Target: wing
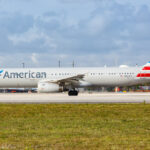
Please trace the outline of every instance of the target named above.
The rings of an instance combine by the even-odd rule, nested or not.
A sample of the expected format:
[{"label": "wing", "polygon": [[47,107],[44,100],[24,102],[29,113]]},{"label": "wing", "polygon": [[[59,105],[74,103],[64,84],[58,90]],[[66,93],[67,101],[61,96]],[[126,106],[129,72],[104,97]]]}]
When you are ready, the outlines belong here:
[{"label": "wing", "polygon": [[58,83],[63,82],[67,82],[78,81],[83,79],[85,75],[83,74],[78,74],[78,75],[65,78],[57,80],[56,82]]},{"label": "wing", "polygon": [[69,83],[78,82],[78,81],[83,79],[85,75],[86,74],[79,74],[77,75],[65,78],[59,79],[50,80],[52,79],[43,80],[42,82],[53,83],[58,83],[56,84],[65,83]]}]

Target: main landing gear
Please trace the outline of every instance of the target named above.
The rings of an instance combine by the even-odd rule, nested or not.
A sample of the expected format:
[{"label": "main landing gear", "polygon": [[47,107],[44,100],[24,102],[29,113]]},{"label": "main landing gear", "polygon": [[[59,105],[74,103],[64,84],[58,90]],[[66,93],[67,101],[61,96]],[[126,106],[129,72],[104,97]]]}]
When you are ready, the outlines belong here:
[{"label": "main landing gear", "polygon": [[70,96],[78,96],[78,91],[74,89],[70,90],[68,92],[69,97]]}]

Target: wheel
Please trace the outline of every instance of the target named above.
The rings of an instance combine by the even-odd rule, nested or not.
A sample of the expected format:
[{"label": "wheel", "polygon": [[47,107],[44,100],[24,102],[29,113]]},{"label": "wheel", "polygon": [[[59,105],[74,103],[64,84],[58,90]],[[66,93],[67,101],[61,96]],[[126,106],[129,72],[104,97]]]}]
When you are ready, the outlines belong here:
[{"label": "wheel", "polygon": [[78,91],[76,90],[70,90],[68,93],[69,96],[78,96]]}]

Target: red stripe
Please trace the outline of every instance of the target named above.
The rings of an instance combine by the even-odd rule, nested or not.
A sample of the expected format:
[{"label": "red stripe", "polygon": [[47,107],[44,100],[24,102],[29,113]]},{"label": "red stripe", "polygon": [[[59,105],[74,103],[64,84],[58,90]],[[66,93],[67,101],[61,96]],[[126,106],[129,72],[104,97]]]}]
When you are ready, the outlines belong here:
[{"label": "red stripe", "polygon": [[150,73],[140,73],[136,76],[139,77],[150,77]]},{"label": "red stripe", "polygon": [[146,66],[141,70],[150,70],[150,66]]}]

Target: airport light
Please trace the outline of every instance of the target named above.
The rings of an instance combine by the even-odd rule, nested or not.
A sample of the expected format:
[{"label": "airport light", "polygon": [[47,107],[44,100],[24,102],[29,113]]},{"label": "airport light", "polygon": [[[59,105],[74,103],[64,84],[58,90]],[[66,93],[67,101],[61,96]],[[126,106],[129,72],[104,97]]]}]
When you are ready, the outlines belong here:
[{"label": "airport light", "polygon": [[22,63],[23,68],[25,68],[25,63]]},{"label": "airport light", "polygon": [[74,61],[73,60],[72,66],[74,69],[75,65]]},{"label": "airport light", "polygon": [[58,63],[59,69],[61,67],[61,63],[59,59]]}]

